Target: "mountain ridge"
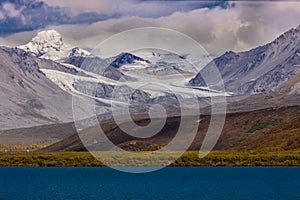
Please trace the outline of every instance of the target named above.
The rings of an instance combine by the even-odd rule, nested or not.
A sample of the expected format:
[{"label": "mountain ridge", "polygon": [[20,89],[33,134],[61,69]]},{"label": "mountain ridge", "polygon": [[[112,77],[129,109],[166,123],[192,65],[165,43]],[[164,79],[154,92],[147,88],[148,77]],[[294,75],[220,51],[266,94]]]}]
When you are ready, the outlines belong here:
[{"label": "mountain ridge", "polygon": [[225,85],[226,91],[232,92],[239,95],[242,94],[254,94],[272,90],[295,75],[300,71],[300,26],[293,28],[278,37],[273,41],[265,45],[243,52],[235,52],[229,51],[216,58],[202,69],[201,73],[197,74],[194,78],[189,81],[189,84],[193,86],[205,86],[202,76],[210,76],[209,71],[210,67],[215,66],[219,69]]}]

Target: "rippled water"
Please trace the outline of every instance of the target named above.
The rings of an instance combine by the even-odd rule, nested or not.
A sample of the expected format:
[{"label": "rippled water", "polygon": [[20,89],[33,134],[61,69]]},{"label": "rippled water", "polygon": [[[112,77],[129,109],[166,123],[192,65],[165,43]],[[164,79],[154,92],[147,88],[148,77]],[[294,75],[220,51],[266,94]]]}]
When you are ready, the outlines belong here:
[{"label": "rippled water", "polygon": [[120,172],[107,168],[0,168],[0,199],[102,199],[152,199],[243,199],[300,199],[300,168],[242,168],[226,167],[215,168],[211,167],[197,168],[166,168],[156,172],[144,174],[131,174]]}]

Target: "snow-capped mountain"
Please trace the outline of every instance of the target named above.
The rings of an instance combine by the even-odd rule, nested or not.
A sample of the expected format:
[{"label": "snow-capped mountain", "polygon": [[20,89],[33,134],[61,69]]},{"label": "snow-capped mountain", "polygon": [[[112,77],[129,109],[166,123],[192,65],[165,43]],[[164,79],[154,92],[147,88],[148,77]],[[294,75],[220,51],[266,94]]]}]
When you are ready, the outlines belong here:
[{"label": "snow-capped mountain", "polygon": [[251,94],[269,91],[274,89],[291,78],[299,72],[300,72],[300,25],[296,28],[288,31],[280,36],[272,42],[263,46],[258,47],[249,51],[237,53],[230,51],[215,59],[211,62],[195,77],[189,82],[193,86],[204,86],[205,84],[202,76],[210,76],[210,67],[213,65],[217,66],[222,76],[227,91],[237,94]]},{"label": "snow-capped mountain", "polygon": [[34,55],[40,58],[48,59],[53,60],[58,60],[72,56],[90,56],[91,54],[87,51],[83,49],[81,49],[77,47],[73,47],[70,45],[64,42],[62,36],[57,31],[53,30],[46,30],[48,31],[43,31],[39,32],[28,44],[18,46],[18,49],[19,48],[28,52],[30,52]]},{"label": "snow-capped mountain", "polygon": [[[18,46],[17,48],[24,50],[39,58],[55,61],[57,63],[65,63],[74,65],[75,67],[71,67],[70,70],[76,71],[76,66],[77,67],[87,71],[88,72],[99,74],[107,78],[115,80],[124,79],[131,79],[120,72],[110,65],[105,61],[99,57],[93,55],[89,52],[85,50],[78,47],[73,46],[64,42],[61,34],[54,30],[49,30],[45,31],[40,31],[28,44]],[[48,73],[47,69],[43,73]]]},{"label": "snow-capped mountain", "polygon": [[[188,60],[187,61],[187,56],[180,56],[173,53],[166,52],[161,50],[145,49],[147,50],[141,50],[130,53],[122,53],[115,57],[104,59],[108,64],[116,68],[120,71],[126,74],[130,74],[134,76],[139,75],[137,76],[141,76],[144,74],[155,76],[166,76],[174,74],[195,74],[199,71],[196,66]],[[198,58],[201,62],[203,60]]]},{"label": "snow-capped mountain", "polygon": [[[174,60],[175,57],[170,54],[161,54],[159,59],[152,62],[148,60],[130,53],[121,53],[114,57],[103,59],[77,47],[72,46],[63,42],[62,36],[55,30],[41,31],[28,44],[17,47],[26,51],[37,57],[42,59],[55,61],[56,65],[64,66],[64,68],[50,69],[46,67],[41,67],[41,71],[52,81],[62,89],[72,94],[87,95],[105,103],[112,97],[112,90],[117,86],[128,93],[132,92],[135,101],[143,102],[163,96],[168,96],[170,92],[160,88],[149,86],[143,90],[134,90],[135,86],[143,85],[147,81],[151,83],[155,82],[165,84],[172,88],[183,96],[189,96],[194,95],[194,90],[189,90],[186,86],[186,79],[193,74],[186,74],[184,78],[180,76],[187,71],[189,67],[184,58],[179,58]],[[156,77],[163,77],[159,82],[152,80]],[[197,89],[200,96],[205,94]]]},{"label": "snow-capped mountain", "polygon": [[[229,95],[229,93],[222,93],[212,90],[200,90],[198,87],[194,89],[187,86],[189,84],[199,86],[204,85],[199,74],[194,78],[192,71],[194,66],[188,59],[189,55],[183,56],[173,55],[169,53],[159,53],[151,51],[146,54],[122,53],[112,58],[104,59],[92,55],[84,50],[64,43],[61,36],[55,31],[45,31],[40,33],[28,44],[15,49],[5,48],[0,48],[0,74],[1,78],[0,87],[1,93],[0,97],[1,101],[0,109],[5,115],[0,115],[0,123],[5,128],[13,128],[9,125],[17,123],[21,126],[27,126],[72,120],[72,95],[95,99],[101,113],[110,111],[110,103],[113,102],[122,109],[125,104],[134,103],[134,111],[141,112],[136,106],[143,105],[150,105],[158,103],[175,108],[178,98],[187,102],[191,98],[224,95]],[[249,51],[240,53],[228,52],[213,60],[223,77],[227,91],[237,94],[248,94],[266,91],[276,88],[287,80],[300,73],[300,64],[299,27],[285,33],[274,41],[268,44]],[[299,79],[288,84],[283,84],[279,92],[288,89],[288,94],[299,95]],[[204,68],[204,74],[210,75],[208,70],[211,63]],[[193,58],[193,62],[197,62],[197,58]],[[29,116],[25,120],[23,116]]]}]

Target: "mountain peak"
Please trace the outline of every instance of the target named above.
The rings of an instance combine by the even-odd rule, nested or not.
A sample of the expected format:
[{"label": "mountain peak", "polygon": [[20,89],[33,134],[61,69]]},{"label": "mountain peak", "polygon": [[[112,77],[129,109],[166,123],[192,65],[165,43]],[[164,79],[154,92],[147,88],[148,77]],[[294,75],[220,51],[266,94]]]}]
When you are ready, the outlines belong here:
[{"label": "mountain peak", "polygon": [[63,40],[61,34],[59,33],[55,30],[45,30],[47,31],[42,31],[37,33],[37,35],[31,40],[33,41],[41,43],[46,43],[51,45],[55,47],[59,47],[63,46]]},{"label": "mountain peak", "polygon": [[41,58],[53,60],[59,60],[74,55],[88,56],[91,54],[90,53],[84,50],[77,47],[73,47],[63,41],[62,35],[55,30],[47,30],[39,32],[38,32],[36,36],[28,43],[24,45],[18,46],[18,48],[30,52],[36,56]]},{"label": "mountain peak", "polygon": [[278,37],[275,41],[276,42],[280,41],[284,41],[285,43],[285,41],[290,42],[290,40],[293,41],[297,42],[298,38],[299,40],[300,34],[300,24],[298,27],[294,28],[291,29],[287,31]]},{"label": "mountain peak", "polygon": [[38,36],[45,35],[56,35],[61,37],[61,34],[57,31],[53,29],[49,30],[47,30],[41,31],[37,33]]},{"label": "mountain peak", "polygon": [[116,68],[120,68],[123,65],[136,63],[134,62],[138,61],[144,62],[146,63],[150,63],[150,61],[144,59],[127,52],[126,52],[119,54],[113,61],[110,65]]}]

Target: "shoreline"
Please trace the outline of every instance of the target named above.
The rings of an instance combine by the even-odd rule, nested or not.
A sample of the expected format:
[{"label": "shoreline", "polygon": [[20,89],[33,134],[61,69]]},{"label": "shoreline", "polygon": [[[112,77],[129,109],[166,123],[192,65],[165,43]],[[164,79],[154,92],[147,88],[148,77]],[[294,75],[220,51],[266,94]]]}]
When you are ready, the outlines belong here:
[{"label": "shoreline", "polygon": [[[187,151],[183,155],[170,165],[167,167],[295,167],[300,166],[300,151],[263,152],[258,151],[248,152],[218,151],[211,152],[203,158],[198,158],[198,151]],[[7,153],[0,152],[0,167],[107,167],[105,166],[88,152],[23,152],[5,152]],[[158,159],[156,154],[152,156],[131,158],[123,157],[118,157],[118,159],[122,159],[126,161],[126,166],[122,165],[116,161],[116,155],[107,154],[106,161],[110,166],[119,167],[127,167],[131,166],[138,167],[157,167],[162,165],[153,164],[153,158],[157,159],[156,161],[162,162],[172,159],[172,157],[161,156]]]}]

